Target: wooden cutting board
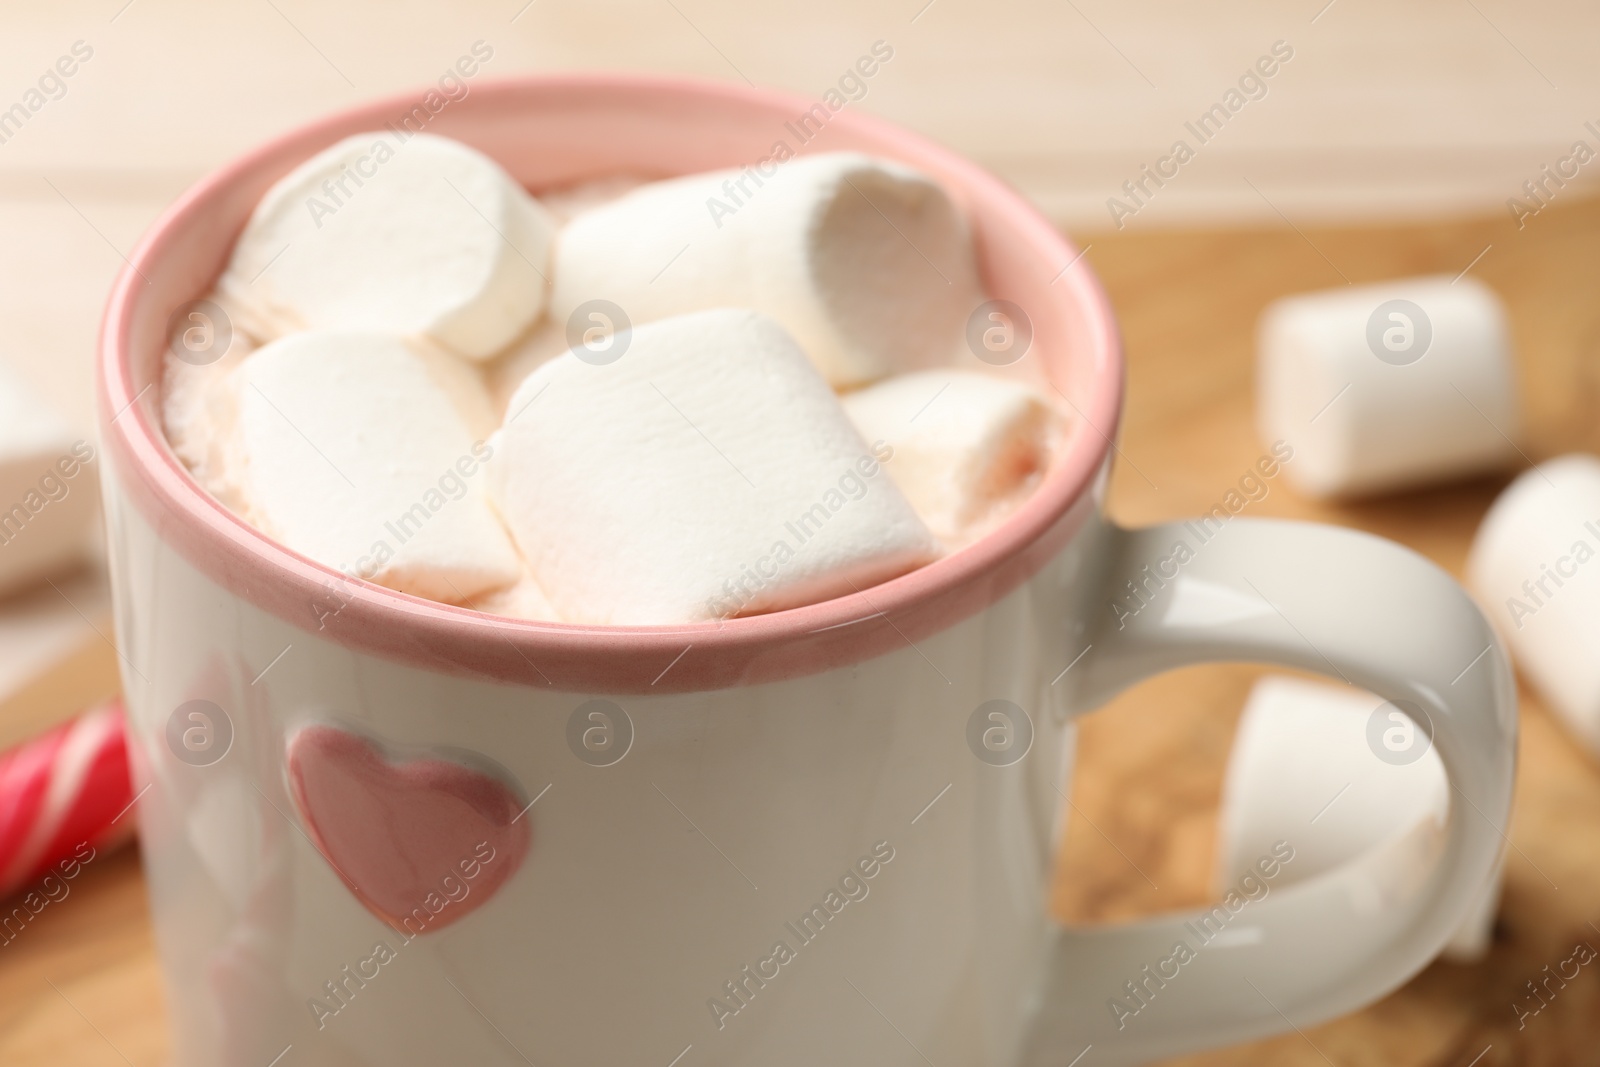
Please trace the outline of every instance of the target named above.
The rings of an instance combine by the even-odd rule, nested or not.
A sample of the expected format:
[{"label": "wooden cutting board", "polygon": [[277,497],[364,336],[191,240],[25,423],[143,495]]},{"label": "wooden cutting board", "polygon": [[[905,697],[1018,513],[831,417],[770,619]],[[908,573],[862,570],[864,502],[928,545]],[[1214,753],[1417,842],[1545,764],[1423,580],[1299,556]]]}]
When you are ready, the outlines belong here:
[{"label": "wooden cutting board", "polygon": [[[1600,442],[1600,200],[1553,205],[1519,231],[1508,215],[1445,224],[1336,230],[1309,228],[1079,235],[1123,320],[1129,364],[1128,400],[1111,497],[1113,514],[1124,523],[1146,523],[1198,513],[1218,499],[1262,451],[1253,431],[1253,330],[1262,306],[1285,293],[1417,274],[1470,272],[1502,293],[1511,311],[1522,394],[1522,449],[1532,461]],[[1512,1006],[1525,982],[1568,955],[1578,939],[1600,943],[1600,816],[1600,764],[1573,745],[1533,697],[1524,691],[1518,785],[1504,895],[1490,957],[1472,966],[1437,963],[1393,995],[1356,1014],[1296,1034],[1183,1060],[1183,1065],[1450,1067],[1600,1064],[1600,977],[1588,968],[1520,1031]],[[1060,917],[1077,923],[1123,919],[1206,902],[1222,773],[1235,721],[1259,667],[1219,666],[1187,669],[1149,682],[1083,720],[1079,767],[1054,900]],[[92,862],[65,899],[49,907],[0,953],[0,1063],[21,1067],[76,1065],[159,1067],[168,1053],[159,976],[136,852],[130,849]],[[1477,521],[1513,472],[1357,504],[1313,504],[1279,483],[1251,512],[1363,528],[1409,545],[1459,575]],[[65,669],[0,707],[0,726],[64,715],[109,684],[115,660],[98,642]]]}]

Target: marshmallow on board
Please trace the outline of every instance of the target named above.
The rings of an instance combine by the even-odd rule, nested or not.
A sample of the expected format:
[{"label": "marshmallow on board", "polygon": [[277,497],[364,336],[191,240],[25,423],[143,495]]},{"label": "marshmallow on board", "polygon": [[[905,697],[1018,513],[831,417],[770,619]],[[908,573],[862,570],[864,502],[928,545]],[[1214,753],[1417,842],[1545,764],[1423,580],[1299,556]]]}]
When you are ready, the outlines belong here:
[{"label": "marshmallow on board", "polygon": [[256,350],[235,371],[237,420],[223,470],[233,506],[256,527],[315,561],[402,592],[456,604],[517,580],[522,572],[516,552],[486,500],[483,467],[490,454],[484,439],[494,424],[483,386],[471,369],[449,356],[390,335],[336,331],[313,331],[291,335]]},{"label": "marshmallow on board", "polygon": [[1567,728],[1593,753],[1600,754],[1600,592],[1600,459],[1589,455],[1573,454],[1549,460],[1518,476],[1493,503],[1476,534],[1467,565],[1467,581],[1519,667]]},{"label": "marshmallow on board", "polygon": [[86,557],[97,516],[98,491],[93,462],[96,456],[93,445],[82,439],[21,380],[7,368],[0,366],[0,595],[39,581]]},{"label": "marshmallow on board", "polygon": [[1505,312],[1492,291],[1472,278],[1420,278],[1292,296],[1275,302],[1263,313],[1258,330],[1257,426],[1264,441],[1288,441],[1296,456],[1285,472],[1297,489],[1317,497],[1350,496],[1465,475],[1501,465],[1513,456],[1518,417]]},{"label": "marshmallow on board", "polygon": [[1058,417],[1039,392],[1021,382],[973,371],[929,370],[894,377],[843,396],[844,407],[865,440],[884,440],[894,452],[885,468],[931,530],[949,547],[968,543],[1005,514],[1029,493],[1048,465],[1052,445],[1059,432]]},{"label": "marshmallow on board", "polygon": [[[1425,728],[1418,727],[1400,708],[1359,690],[1269,674],[1254,685],[1239,722],[1225,778],[1219,824],[1215,883],[1222,892],[1232,887],[1282,840],[1293,848],[1293,860],[1283,864],[1269,891],[1330,874],[1348,881],[1350,894],[1379,906],[1390,887],[1416,886],[1426,879],[1441,848],[1450,807],[1450,790],[1442,763]],[[1441,952],[1445,958],[1466,963],[1487,953],[1500,891],[1499,871]]]},{"label": "marshmallow on board", "polygon": [[651,183],[573,218],[559,235],[550,311],[560,324],[607,300],[636,325],[673,315],[722,307],[750,307],[778,320],[836,388],[949,361],[961,346],[965,322],[981,301],[970,232],[964,215],[938,184],[908,167],[856,153],[826,153],[739,171],[722,171]]},{"label": "marshmallow on board", "polygon": [[536,581],[565,621],[602,624],[673,624],[764,612],[823,600],[885,581],[935,558],[936,542],[850,421],[834,393],[780,324],[756,311],[723,309],[673,317],[618,333],[601,364],[579,348],[532,372],[511,399],[503,426],[491,441],[490,490]]},{"label": "marshmallow on board", "polygon": [[303,163],[266,192],[236,244],[218,288],[241,315],[242,325],[263,341],[306,329],[351,329],[421,335],[468,359],[486,359],[505,347],[536,319],[543,307],[555,220],[492,159],[460,143],[428,134],[412,134],[401,142],[392,130],[350,136]]}]

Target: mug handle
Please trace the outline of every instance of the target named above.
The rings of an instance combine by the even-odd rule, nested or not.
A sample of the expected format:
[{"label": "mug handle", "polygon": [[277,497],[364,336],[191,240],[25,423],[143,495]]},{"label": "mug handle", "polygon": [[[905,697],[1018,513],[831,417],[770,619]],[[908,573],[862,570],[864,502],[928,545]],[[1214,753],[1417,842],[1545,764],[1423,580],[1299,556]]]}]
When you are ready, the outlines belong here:
[{"label": "mug handle", "polygon": [[1181,666],[1212,661],[1268,662],[1328,674],[1391,701],[1406,701],[1424,710],[1453,791],[1444,844],[1431,868],[1402,872],[1348,868],[1276,890],[1232,913],[1192,912],[1097,928],[1058,928],[1051,936],[1042,994],[1019,1061],[1029,1067],[1139,1063],[1301,1028],[1353,1010],[1397,987],[1431,961],[1487,886],[1503,848],[1513,783],[1517,697],[1511,668],[1491,627],[1467,594],[1446,572],[1408,549],[1366,533],[1307,523],[1234,518],[1212,532],[1195,521],[1131,530],[1110,527],[1109,576],[1095,608],[1103,619],[1089,628],[1090,649],[1078,669],[1075,706],[1090,709],[1144,678]]}]

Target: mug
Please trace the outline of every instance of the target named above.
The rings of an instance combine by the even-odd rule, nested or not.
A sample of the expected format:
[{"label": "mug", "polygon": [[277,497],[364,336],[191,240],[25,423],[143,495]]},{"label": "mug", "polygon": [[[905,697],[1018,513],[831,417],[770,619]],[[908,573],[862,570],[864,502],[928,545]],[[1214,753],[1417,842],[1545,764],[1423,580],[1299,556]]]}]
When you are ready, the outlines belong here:
[{"label": "mug", "polygon": [[[969,161],[886,122],[779,93],[671,78],[567,74],[474,85],[464,98],[396,97],[315,122],[245,156],[188,190],[142,241],[112,292],[101,341],[97,385],[115,602],[145,863],[177,1065],[683,1064],[1061,1065],[1134,1063],[1309,1025],[1376,999],[1427,964],[1481,893],[1501,852],[1512,784],[1516,700],[1507,660],[1477,608],[1440,568],[1363,532],[1225,516],[1131,531],[1102,514],[1124,379],[1117,328],[1103,292],[1075,249],[1018,194]],[[269,184],[318,150],[356,131],[418,128],[479,147],[535,192],[607,174],[662,176],[787,159],[783,152],[857,149],[911,164],[943,183],[970,218],[984,282],[1009,332],[977,354],[1054,390],[1070,418],[1070,433],[1033,495],[990,534],[926,567],[846,597],[765,615],[673,627],[593,627],[507,619],[410,597],[345,576],[277,545],[207,496],[175,457],[159,429],[159,381],[170,340],[218,275],[246,218]],[[1051,920],[1045,902],[1071,770],[1073,718],[1157,671],[1221,659],[1264,661],[1328,674],[1406,707],[1448,770],[1455,798],[1434,864],[1405,876],[1315,880],[1256,894],[1293,856],[1295,841],[1280,841],[1215,909],[1076,930]]]}]

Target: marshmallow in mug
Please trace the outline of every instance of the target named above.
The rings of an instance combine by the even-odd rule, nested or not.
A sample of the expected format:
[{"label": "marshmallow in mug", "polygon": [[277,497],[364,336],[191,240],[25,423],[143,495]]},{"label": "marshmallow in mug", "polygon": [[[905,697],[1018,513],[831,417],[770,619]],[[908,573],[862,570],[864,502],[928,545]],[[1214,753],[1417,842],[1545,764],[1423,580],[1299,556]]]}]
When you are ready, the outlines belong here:
[{"label": "marshmallow in mug", "polygon": [[615,335],[613,353],[603,365],[586,362],[581,351],[568,352],[531,373],[511,399],[503,426],[491,440],[490,493],[537,582],[564,621],[604,624],[669,624],[769,611],[820,601],[887,580],[936,558],[939,548],[930,532],[880,465],[882,459],[851,425],[840,402],[791,337],[771,318],[750,310],[721,309],[665,319]]},{"label": "marshmallow in mug", "polygon": [[722,307],[747,307],[771,316],[788,331],[834,387],[845,387],[952,360],[961,344],[965,321],[981,300],[969,224],[939,184],[905,166],[855,153],[827,153],[776,163],[770,175],[759,168],[698,174],[649,184],[571,219],[557,242],[550,304],[552,316],[563,323],[597,299],[615,304],[635,325],[673,315]]},{"label": "marshmallow in mug", "polygon": [[255,526],[313,560],[403,592],[454,604],[518,580],[522,569],[512,544],[486,501],[481,468],[490,455],[482,439],[494,422],[482,384],[466,364],[392,335],[333,331],[296,333],[265,346],[242,361],[232,375],[235,410],[233,425],[212,428],[227,441],[212,489]]},{"label": "marshmallow in mug", "polygon": [[1593,752],[1600,751],[1600,589],[1600,459],[1576,453],[1550,460],[1520,475],[1494,502],[1479,527],[1467,563],[1468,583],[1525,675],[1571,732]]},{"label": "marshmallow in mug", "polygon": [[[1284,866],[1275,886],[1284,887],[1329,874],[1348,880],[1351,892],[1381,908],[1386,892],[1426,877],[1442,843],[1451,795],[1441,759],[1432,749],[1427,731],[1406,719],[1398,708],[1362,691],[1283,676],[1265,676],[1253,687],[1238,726],[1226,774],[1220,811],[1215,885],[1229,887],[1278,841],[1286,841],[1294,848],[1295,862]],[[1466,963],[1482,957],[1488,949],[1500,888],[1498,874],[1441,952],[1446,958]]]},{"label": "marshmallow in mug", "polygon": [[885,468],[932,531],[947,545],[962,545],[981,533],[993,519],[1028,494],[1047,465],[1060,420],[1039,392],[1020,382],[982,373],[954,370],[931,370],[894,377],[843,397],[844,407],[865,440],[884,440],[895,452]]},{"label": "marshmallow in mug", "polygon": [[37,581],[84,558],[90,544],[97,513],[98,494],[91,465],[96,455],[92,446],[82,439],[19,378],[0,366],[0,595]]},{"label": "marshmallow in mug", "polygon": [[485,359],[504,348],[536,319],[543,307],[555,220],[494,161],[466,145],[434,135],[376,131],[349,137],[306,161],[268,189],[249,221],[217,286],[251,332],[264,342],[303,329],[355,329],[422,335],[470,359]]},{"label": "marshmallow in mug", "polygon": [[1264,440],[1287,440],[1297,456],[1287,475],[1300,490],[1316,497],[1380,491],[1499,466],[1512,454],[1517,421],[1509,338],[1503,308],[1490,289],[1468,277],[1453,281],[1440,276],[1304,294],[1279,300],[1264,312],[1258,330],[1257,426]]}]

